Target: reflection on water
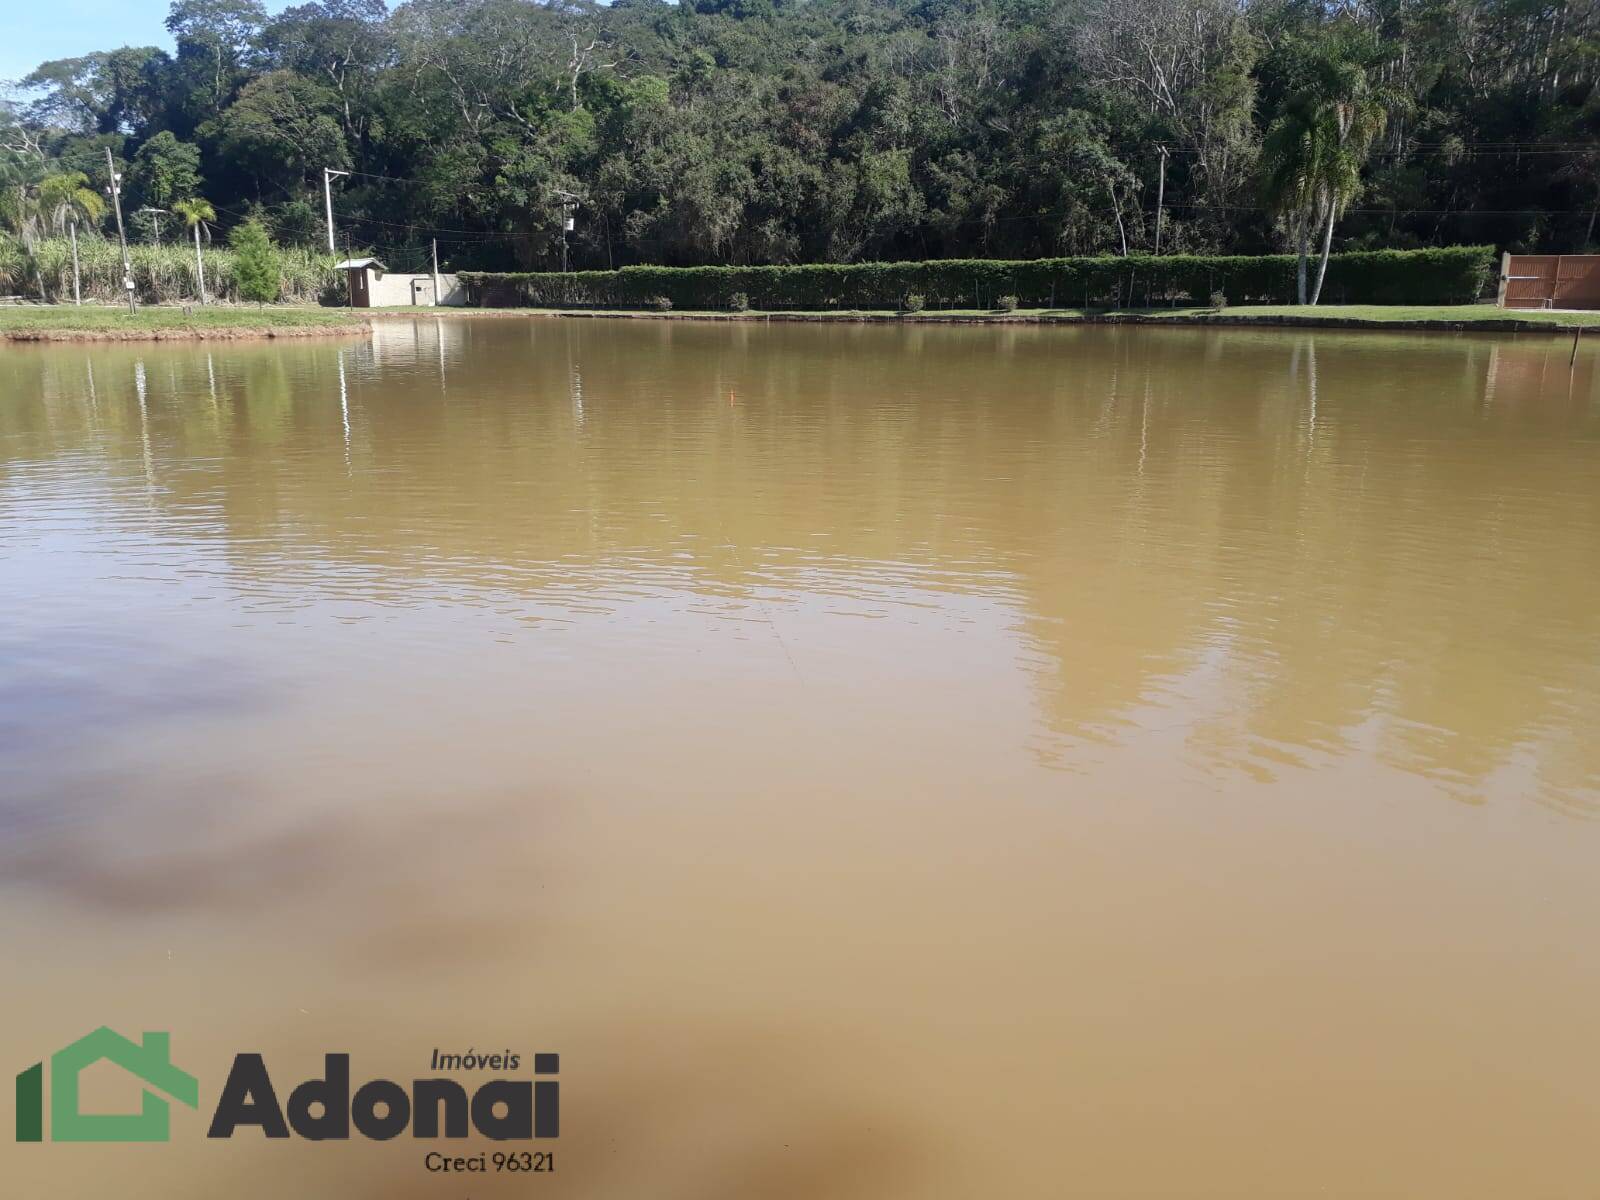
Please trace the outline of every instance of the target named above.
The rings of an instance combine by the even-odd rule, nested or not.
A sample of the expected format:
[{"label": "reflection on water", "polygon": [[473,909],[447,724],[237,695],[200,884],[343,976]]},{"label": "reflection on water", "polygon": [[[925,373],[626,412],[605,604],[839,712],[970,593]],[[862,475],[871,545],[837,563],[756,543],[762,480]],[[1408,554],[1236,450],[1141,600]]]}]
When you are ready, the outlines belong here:
[{"label": "reflection on water", "polygon": [[[348,1049],[400,1077],[443,1043],[560,1047],[567,1076],[559,1195],[785,1196],[1414,1194],[1416,1188],[1569,1194],[1596,1117],[1594,822],[1599,805],[1600,394],[1591,357],[1553,340],[1181,330],[771,326],[499,320],[384,321],[368,341],[284,346],[15,348],[0,358],[0,946],[30,970],[0,1045],[19,1064],[97,1024],[173,1029],[203,1064],[259,1047],[312,1071],[324,1049]],[[459,1196],[406,1146],[205,1146],[196,1136],[150,1169],[172,1195],[272,1195],[300,1177],[333,1194]],[[19,1163],[20,1178],[79,1193],[127,1168],[110,1148]],[[471,1194],[522,1194],[490,1178]]]}]

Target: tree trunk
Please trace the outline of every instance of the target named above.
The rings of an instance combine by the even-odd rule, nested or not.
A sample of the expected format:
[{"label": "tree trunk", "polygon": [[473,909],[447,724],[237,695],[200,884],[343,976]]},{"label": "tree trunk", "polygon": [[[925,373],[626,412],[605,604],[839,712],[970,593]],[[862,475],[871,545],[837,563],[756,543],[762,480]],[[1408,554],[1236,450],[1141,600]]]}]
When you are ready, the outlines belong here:
[{"label": "tree trunk", "polygon": [[1337,211],[1335,205],[1330,202],[1328,206],[1328,213],[1324,233],[1319,266],[1314,287],[1310,301],[1312,305],[1318,305],[1331,250],[1331,242]]},{"label": "tree trunk", "polygon": [[1307,231],[1303,228],[1297,233],[1297,303],[1305,306],[1307,298],[1307,282],[1308,240]]},{"label": "tree trunk", "polygon": [[78,244],[76,233],[76,220],[69,222],[69,228],[73,262],[73,281],[74,301],[76,306],[81,306],[81,295],[80,270]]},{"label": "tree trunk", "polygon": [[1328,222],[1322,231],[1322,262],[1317,263],[1317,284],[1310,294],[1310,303],[1315,304],[1322,299],[1322,280],[1328,272],[1328,256],[1333,250],[1333,222],[1338,210],[1331,200],[1328,204]]},{"label": "tree trunk", "polygon": [[198,223],[194,226],[194,234],[197,268],[197,278],[200,302],[202,306],[206,305],[207,301],[203,269],[203,259],[201,249],[200,227]]},{"label": "tree trunk", "polygon": [[1128,251],[1127,238],[1119,201],[1114,187],[1108,187],[1108,192],[1113,205],[1121,246],[1121,255],[1126,258]]}]

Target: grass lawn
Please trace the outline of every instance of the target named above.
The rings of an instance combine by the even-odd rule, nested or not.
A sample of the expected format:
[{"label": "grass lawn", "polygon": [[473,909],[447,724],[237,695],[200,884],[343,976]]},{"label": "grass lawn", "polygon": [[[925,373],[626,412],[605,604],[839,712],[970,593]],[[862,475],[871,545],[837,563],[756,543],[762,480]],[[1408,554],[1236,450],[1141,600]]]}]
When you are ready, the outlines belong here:
[{"label": "grass lawn", "polygon": [[278,307],[219,306],[193,307],[187,315],[181,307],[140,307],[131,315],[126,309],[97,306],[0,306],[0,338],[15,340],[123,340],[222,337],[267,337],[339,332],[363,327],[364,323],[343,310]]}]

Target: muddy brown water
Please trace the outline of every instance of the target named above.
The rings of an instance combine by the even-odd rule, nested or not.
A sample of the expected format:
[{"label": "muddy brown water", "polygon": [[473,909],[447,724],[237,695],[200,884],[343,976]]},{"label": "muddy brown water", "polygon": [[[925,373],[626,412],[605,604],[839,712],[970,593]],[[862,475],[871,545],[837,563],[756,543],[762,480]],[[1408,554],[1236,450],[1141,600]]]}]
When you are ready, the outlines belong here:
[{"label": "muddy brown water", "polygon": [[[0,1074],[17,1072],[97,1026],[172,1032],[172,1060],[201,1079],[199,1111],[173,1104],[169,1145],[16,1145],[10,1087],[0,1089],[0,1193],[13,1197],[346,1197],[1569,1197],[1593,1192],[1600,1113],[1600,359],[1559,339],[1237,330],[778,326],[417,319],[347,343],[0,348]],[[433,1050],[561,1054],[562,1123],[554,1175],[459,1177],[425,1170],[426,1143],[204,1137],[234,1053],[262,1052],[281,1094],[345,1051],[357,1080],[426,1078]],[[136,1110],[139,1087],[113,1068],[85,1080],[85,1107]]]}]

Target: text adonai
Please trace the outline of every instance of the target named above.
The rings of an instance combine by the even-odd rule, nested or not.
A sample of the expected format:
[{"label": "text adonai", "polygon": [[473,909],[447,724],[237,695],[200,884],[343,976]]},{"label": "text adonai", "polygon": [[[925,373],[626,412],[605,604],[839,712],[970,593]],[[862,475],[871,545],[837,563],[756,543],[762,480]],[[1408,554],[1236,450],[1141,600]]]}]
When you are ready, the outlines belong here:
[{"label": "text adonai", "polygon": [[[309,1140],[344,1140],[355,1134],[374,1140],[390,1140],[409,1132],[413,1138],[466,1138],[475,1134],[498,1141],[559,1137],[559,1082],[552,1078],[492,1078],[469,1089],[453,1079],[438,1077],[413,1080],[408,1088],[388,1079],[372,1079],[352,1089],[349,1054],[327,1053],[323,1075],[297,1084],[282,1104],[263,1056],[256,1053],[236,1054],[208,1131],[208,1138],[228,1139],[241,1129],[257,1128],[266,1138],[283,1139],[292,1135]],[[515,1072],[521,1056],[509,1053],[474,1058],[474,1067]],[[555,1076],[560,1068],[557,1054],[534,1055],[534,1076]],[[435,1053],[435,1069],[468,1069],[462,1057]]]}]

